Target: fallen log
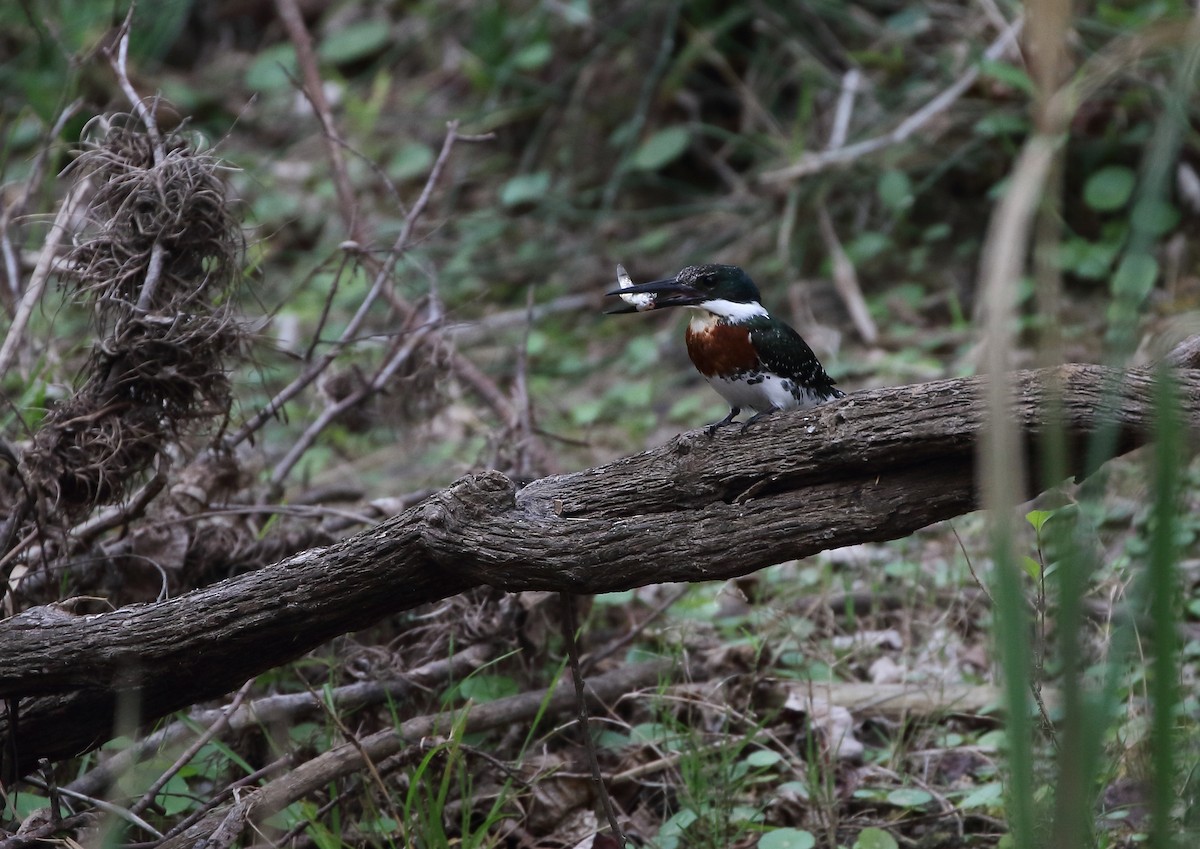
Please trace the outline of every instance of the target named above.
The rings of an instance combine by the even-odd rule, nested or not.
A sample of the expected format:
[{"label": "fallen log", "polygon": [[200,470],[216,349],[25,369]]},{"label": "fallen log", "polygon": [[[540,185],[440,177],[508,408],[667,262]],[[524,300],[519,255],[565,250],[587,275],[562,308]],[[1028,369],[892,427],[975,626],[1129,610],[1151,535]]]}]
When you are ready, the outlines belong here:
[{"label": "fallen log", "polygon": [[[597,593],[661,582],[725,579],[843,545],[893,539],[977,508],[976,455],[986,419],[984,378],[967,378],[859,392],[812,410],[777,414],[745,431],[731,426],[710,437],[702,431],[685,432],[659,448],[584,471],[540,479],[521,489],[496,471],[470,475],[401,514],[326,548],[307,550],[264,569],[165,600],[94,615],[74,615],[66,603],[33,608],[0,623],[0,698],[20,700],[18,768],[87,751],[110,736],[118,700],[135,705],[145,721],[230,691],[249,678],[297,657],[338,635],[367,627],[381,618],[485,584],[504,589]],[[1069,474],[1085,473],[1084,446],[1111,424],[1115,454],[1129,451],[1153,437],[1155,374],[1146,370],[1116,371],[1092,365],[1068,365],[1012,374],[1013,414],[1024,436],[1026,480],[1040,482],[1037,451],[1041,435],[1060,425],[1067,436]],[[1184,424],[1200,431],[1200,372],[1176,370]],[[9,736],[9,716],[0,713],[0,735]]]}]

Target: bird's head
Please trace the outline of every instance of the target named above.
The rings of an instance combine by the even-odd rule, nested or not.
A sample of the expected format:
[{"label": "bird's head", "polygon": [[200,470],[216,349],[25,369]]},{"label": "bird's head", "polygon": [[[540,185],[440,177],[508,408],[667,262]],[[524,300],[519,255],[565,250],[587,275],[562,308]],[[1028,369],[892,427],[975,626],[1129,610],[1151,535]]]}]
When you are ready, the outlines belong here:
[{"label": "bird's head", "polygon": [[[648,294],[653,296],[652,309],[680,306],[696,307],[725,317],[740,318],[767,314],[760,304],[761,296],[754,282],[739,266],[707,264],[686,267],[672,277],[607,292],[608,296]],[[631,304],[623,304],[605,311],[611,314],[638,311]]]}]

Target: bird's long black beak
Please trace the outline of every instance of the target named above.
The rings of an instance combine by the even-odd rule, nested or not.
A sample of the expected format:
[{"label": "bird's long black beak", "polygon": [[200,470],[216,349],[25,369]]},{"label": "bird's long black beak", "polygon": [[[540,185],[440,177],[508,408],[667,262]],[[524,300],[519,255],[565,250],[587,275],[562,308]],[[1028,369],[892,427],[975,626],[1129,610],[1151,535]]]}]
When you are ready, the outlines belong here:
[{"label": "bird's long black beak", "polygon": [[[635,294],[649,294],[654,296],[653,306],[647,309],[656,309],[673,306],[696,305],[707,298],[692,286],[678,282],[676,278],[668,278],[618,289],[607,292],[605,296],[614,297]],[[631,313],[640,311],[634,306],[623,301],[619,305],[606,310],[605,314],[618,314]]]}]

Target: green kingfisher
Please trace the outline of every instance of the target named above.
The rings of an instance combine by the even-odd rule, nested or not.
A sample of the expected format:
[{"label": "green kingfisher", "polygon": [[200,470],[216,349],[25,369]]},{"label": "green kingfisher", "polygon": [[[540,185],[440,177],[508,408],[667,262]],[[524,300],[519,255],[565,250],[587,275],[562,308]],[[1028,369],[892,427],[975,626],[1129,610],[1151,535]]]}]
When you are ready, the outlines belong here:
[{"label": "green kingfisher", "polygon": [[843,396],[800,334],[784,322],[771,316],[761,303],[760,292],[750,277],[738,266],[709,264],[685,267],[675,277],[634,285],[621,265],[616,269],[620,288],[606,294],[620,297],[625,303],[606,311],[610,313],[630,313],[677,306],[692,307],[700,312],[688,322],[686,342],[689,358],[711,386],[730,404],[730,414],[707,428],[710,435],[718,428],[729,424],[747,407],[756,413],[742,424],[743,428],[774,411],[806,408]]}]

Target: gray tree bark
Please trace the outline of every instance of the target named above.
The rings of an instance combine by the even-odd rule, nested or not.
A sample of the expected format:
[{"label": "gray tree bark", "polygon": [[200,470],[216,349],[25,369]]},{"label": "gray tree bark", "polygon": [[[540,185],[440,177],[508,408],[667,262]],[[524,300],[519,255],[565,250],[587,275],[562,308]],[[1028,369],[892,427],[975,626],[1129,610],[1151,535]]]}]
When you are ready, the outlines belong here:
[{"label": "gray tree bark", "polygon": [[[592,594],[661,582],[725,579],[839,546],[897,538],[976,508],[976,452],[985,420],[982,379],[974,378],[860,392],[812,410],[775,415],[742,433],[735,425],[709,437],[702,431],[687,432],[656,449],[592,469],[540,479],[519,490],[499,472],[470,475],[402,514],[326,548],[305,551],[275,565],[158,603],[137,605],[98,615],[76,616],[60,605],[35,608],[0,623],[0,697],[20,702],[17,757],[22,770],[41,758],[72,757],[110,736],[117,702],[133,703],[147,720],[228,692],[256,674],[287,662],[341,634],[366,627],[381,618],[485,584],[511,591],[534,589]],[[1084,449],[1111,424],[1111,455],[1131,450],[1153,437],[1155,377],[1150,371],[1116,372],[1096,365],[1013,373],[1013,411],[1026,440],[1022,463],[1033,492],[1044,488],[1037,455],[1040,436],[1053,426],[1051,411],[1058,408],[1069,445],[1068,472],[1085,474]],[[1200,430],[1200,372],[1178,370],[1183,421]],[[10,716],[2,714],[0,735],[8,736]]]}]

